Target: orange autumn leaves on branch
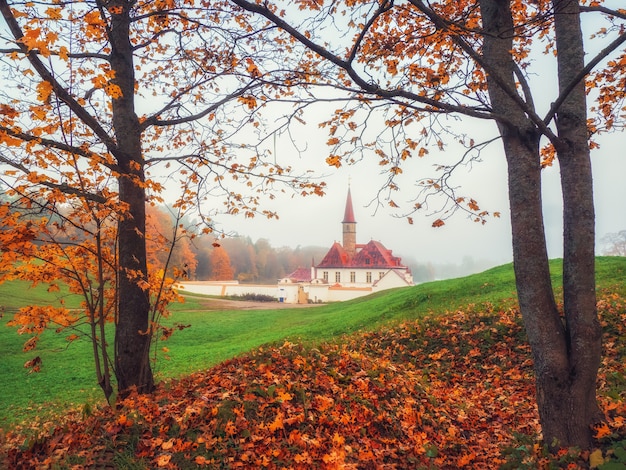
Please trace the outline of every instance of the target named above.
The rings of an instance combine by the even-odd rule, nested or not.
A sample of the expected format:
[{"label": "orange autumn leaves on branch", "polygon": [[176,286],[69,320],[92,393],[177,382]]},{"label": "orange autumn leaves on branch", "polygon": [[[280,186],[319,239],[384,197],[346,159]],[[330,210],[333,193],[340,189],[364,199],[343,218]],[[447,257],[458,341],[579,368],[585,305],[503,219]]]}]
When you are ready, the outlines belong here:
[{"label": "orange autumn leaves on branch", "polygon": [[[53,295],[62,289],[78,296],[82,309],[68,309],[62,296],[58,298],[57,305],[41,306],[24,306],[14,316],[8,325],[17,326],[20,334],[34,335],[25,342],[24,350],[32,350],[42,332],[49,327],[60,333],[64,333],[69,342],[85,336],[100,345],[96,358],[96,376],[108,399],[111,392],[108,345],[104,324],[113,321],[116,315],[114,290],[116,279],[115,248],[117,215],[113,210],[95,206],[78,198],[64,198],[61,204],[53,193],[34,193],[29,184],[23,184],[4,194],[0,220],[4,229],[0,235],[0,281],[24,281],[29,285],[45,284]],[[41,366],[41,361],[30,360],[24,365],[38,371]]]},{"label": "orange autumn leaves on branch", "polygon": [[[59,306],[26,306],[19,310],[8,324],[18,328],[18,334],[33,335],[25,342],[24,351],[34,350],[40,334],[47,328],[53,328],[59,333],[65,333],[69,342],[84,336],[102,343],[102,361],[109,361],[106,345],[108,336],[102,328],[104,324],[114,322],[116,314],[115,300],[116,278],[115,244],[117,237],[117,212],[94,211],[93,207],[80,205],[79,199],[66,199],[65,204],[41,201],[35,207],[30,199],[14,199],[9,191],[8,198],[0,207],[1,221],[4,228],[0,234],[0,241],[2,281],[21,280],[33,285],[44,284],[52,294],[64,287],[81,298],[82,312],[65,307],[63,297],[58,298]],[[172,301],[179,300],[173,289],[174,281],[186,272],[193,272],[197,263],[189,245],[190,241],[183,228],[177,228],[166,210],[151,208],[147,230],[148,252],[153,262],[147,290],[160,295],[155,296],[152,328],[160,329],[157,318],[167,313],[167,305]],[[24,365],[38,371],[42,365],[40,361],[29,361]],[[25,226],[20,225],[19,218],[29,215],[30,223]],[[92,326],[89,331],[79,326],[85,323]],[[173,244],[173,236],[180,238]],[[169,264],[168,274],[164,275]]]},{"label": "orange autumn leaves on branch", "polygon": [[[264,144],[265,135],[280,132],[283,125],[265,117],[264,104],[288,92],[281,78],[287,73],[277,52],[288,45],[270,41],[262,23],[249,20],[225,1],[211,2],[210,8],[201,2],[167,0],[141,3],[123,0],[108,4],[95,0],[65,4],[18,4],[0,0],[0,11],[6,33],[0,41],[0,53],[3,59],[0,119],[0,162],[9,196],[23,202],[30,197],[43,211],[38,215],[15,211],[16,224],[37,230],[47,228],[44,218],[69,206],[77,212],[66,219],[61,229],[83,231],[83,239],[75,246],[63,246],[63,239],[45,241],[59,245],[57,254],[46,257],[44,263],[55,263],[60,274],[48,273],[50,280],[70,278],[82,289],[93,338],[98,338],[96,368],[111,367],[121,393],[135,386],[148,393],[155,386],[149,358],[150,338],[168,302],[177,298],[171,290],[173,280],[194,269],[194,260],[186,244],[192,236],[179,226],[179,216],[192,213],[209,233],[214,228],[214,217],[225,214],[275,217],[275,212],[261,207],[265,197],[272,198],[275,190],[288,190],[300,194],[323,194],[323,182],[311,182],[306,173],[297,174]],[[152,235],[146,227],[150,204],[163,201],[161,193],[166,191],[177,218],[173,231],[159,226]],[[115,317],[115,338],[107,344],[102,323]],[[5,258],[28,265],[30,255],[18,250]],[[111,397],[111,387],[100,375],[97,380]],[[171,251],[165,243],[180,241],[180,248]],[[34,237],[49,238],[49,233],[34,233]],[[28,230],[13,229],[17,233],[29,234]],[[79,265],[92,259],[86,269]]]}]

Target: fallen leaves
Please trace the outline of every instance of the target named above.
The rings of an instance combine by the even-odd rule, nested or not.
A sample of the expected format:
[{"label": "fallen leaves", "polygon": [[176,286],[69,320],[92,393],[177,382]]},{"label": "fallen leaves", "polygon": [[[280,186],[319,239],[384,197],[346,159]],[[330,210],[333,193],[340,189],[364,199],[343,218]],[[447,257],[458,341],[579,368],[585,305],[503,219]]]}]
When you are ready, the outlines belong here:
[{"label": "fallen leaves", "polygon": [[[129,456],[139,465],[151,468],[321,468],[495,468],[508,462],[503,449],[518,449],[515,436],[526,435],[532,439],[524,459],[539,468],[548,461],[541,450],[530,353],[516,308],[486,304],[405,323],[392,328],[345,337],[340,342],[312,347],[286,342],[280,346],[264,347],[203,372],[161,385],[154,395],[132,395],[119,403],[114,414],[105,408],[84,419],[68,422],[30,446],[10,448],[9,463],[25,462],[34,467],[46,461],[62,465],[70,460],[88,466],[107,458],[111,449]],[[624,348],[615,339],[624,334],[623,301],[615,296],[601,299],[599,306],[606,329],[610,332],[600,378],[606,389],[613,386],[608,378],[623,369]],[[607,414],[607,423],[596,428],[596,438],[609,438],[625,432],[624,416],[626,407],[620,395],[601,394],[601,405]],[[556,457],[569,460],[566,469],[603,462],[609,458],[602,451],[578,455],[568,451]]]}]

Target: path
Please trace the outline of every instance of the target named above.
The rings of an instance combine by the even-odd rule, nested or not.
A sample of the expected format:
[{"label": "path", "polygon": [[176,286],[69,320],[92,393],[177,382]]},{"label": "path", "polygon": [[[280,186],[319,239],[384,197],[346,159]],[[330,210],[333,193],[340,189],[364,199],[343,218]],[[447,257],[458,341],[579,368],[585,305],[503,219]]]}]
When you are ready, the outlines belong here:
[{"label": "path", "polygon": [[279,302],[268,302],[241,300],[237,300],[197,296],[186,292],[183,296],[192,297],[200,303],[204,309],[211,311],[244,310],[265,310],[288,309],[293,309],[314,307],[323,305],[325,304],[298,304]]}]

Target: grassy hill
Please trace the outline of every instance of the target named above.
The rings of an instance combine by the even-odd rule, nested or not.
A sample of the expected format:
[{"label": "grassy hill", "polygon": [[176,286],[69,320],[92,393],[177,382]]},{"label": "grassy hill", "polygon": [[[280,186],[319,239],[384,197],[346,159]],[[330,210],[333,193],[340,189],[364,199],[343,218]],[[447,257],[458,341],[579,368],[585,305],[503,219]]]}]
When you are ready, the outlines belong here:
[{"label": "grassy hill", "polygon": [[[22,340],[9,328],[0,328],[0,377],[0,422],[7,431],[25,418],[30,424],[20,428],[22,433],[54,433],[52,450],[63,451],[63,464],[87,464],[92,459],[109,461],[118,468],[151,468],[162,465],[174,468],[228,467],[225,462],[239,462],[245,467],[273,466],[329,468],[357,462],[372,464],[412,462],[412,467],[439,468],[509,463],[519,469],[525,459],[537,463],[542,457],[535,446],[537,429],[530,358],[516,309],[512,267],[507,265],[461,279],[442,281],[386,292],[348,302],[305,309],[217,312],[203,312],[201,298],[176,307],[169,321],[193,325],[175,334],[166,344],[170,352],[156,364],[159,378],[183,378],[166,381],[152,398],[131,397],[114,413],[105,409],[92,413],[84,404],[98,397],[91,378],[88,345],[79,343],[66,348],[62,338],[48,334],[39,352],[45,366],[41,373],[28,375],[22,367],[26,357],[18,351]],[[598,258],[597,274],[601,309],[608,338],[602,381],[603,404],[614,418],[624,414],[624,351],[620,348],[626,292],[626,258]],[[1,285],[0,301],[8,310],[25,301],[45,302],[48,293]],[[45,412],[51,406],[65,410],[72,404],[79,407],[85,417],[52,431],[62,421]],[[35,439],[19,457],[37,460],[43,452]],[[553,282],[559,286],[560,261],[553,261]],[[610,435],[619,436],[620,421],[612,418]],[[87,455],[80,455],[80,446],[97,449]],[[581,455],[567,455],[562,459],[581,462]],[[16,438],[10,431],[5,439]]]}]

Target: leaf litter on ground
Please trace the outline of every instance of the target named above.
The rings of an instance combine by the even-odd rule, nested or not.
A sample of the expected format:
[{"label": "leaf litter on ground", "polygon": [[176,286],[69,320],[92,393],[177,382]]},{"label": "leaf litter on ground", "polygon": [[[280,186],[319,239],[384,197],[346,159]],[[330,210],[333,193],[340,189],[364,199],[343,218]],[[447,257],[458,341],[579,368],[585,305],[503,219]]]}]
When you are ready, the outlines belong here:
[{"label": "leaf litter on ground", "polygon": [[262,347],[210,369],[161,384],[153,395],[132,394],[118,403],[115,409],[103,408],[59,423],[39,435],[26,427],[2,437],[8,468],[318,468],[322,469],[437,468],[613,468],[626,441],[625,363],[626,304],[621,296],[605,291],[600,294],[598,306],[605,332],[603,364],[599,376],[599,400],[608,421],[596,430],[597,448],[593,453],[567,449],[549,456],[540,445],[540,427],[534,396],[532,361],[517,307],[513,303],[470,305],[461,310],[437,314],[372,331],[345,336],[340,341],[315,345],[285,344]]}]

